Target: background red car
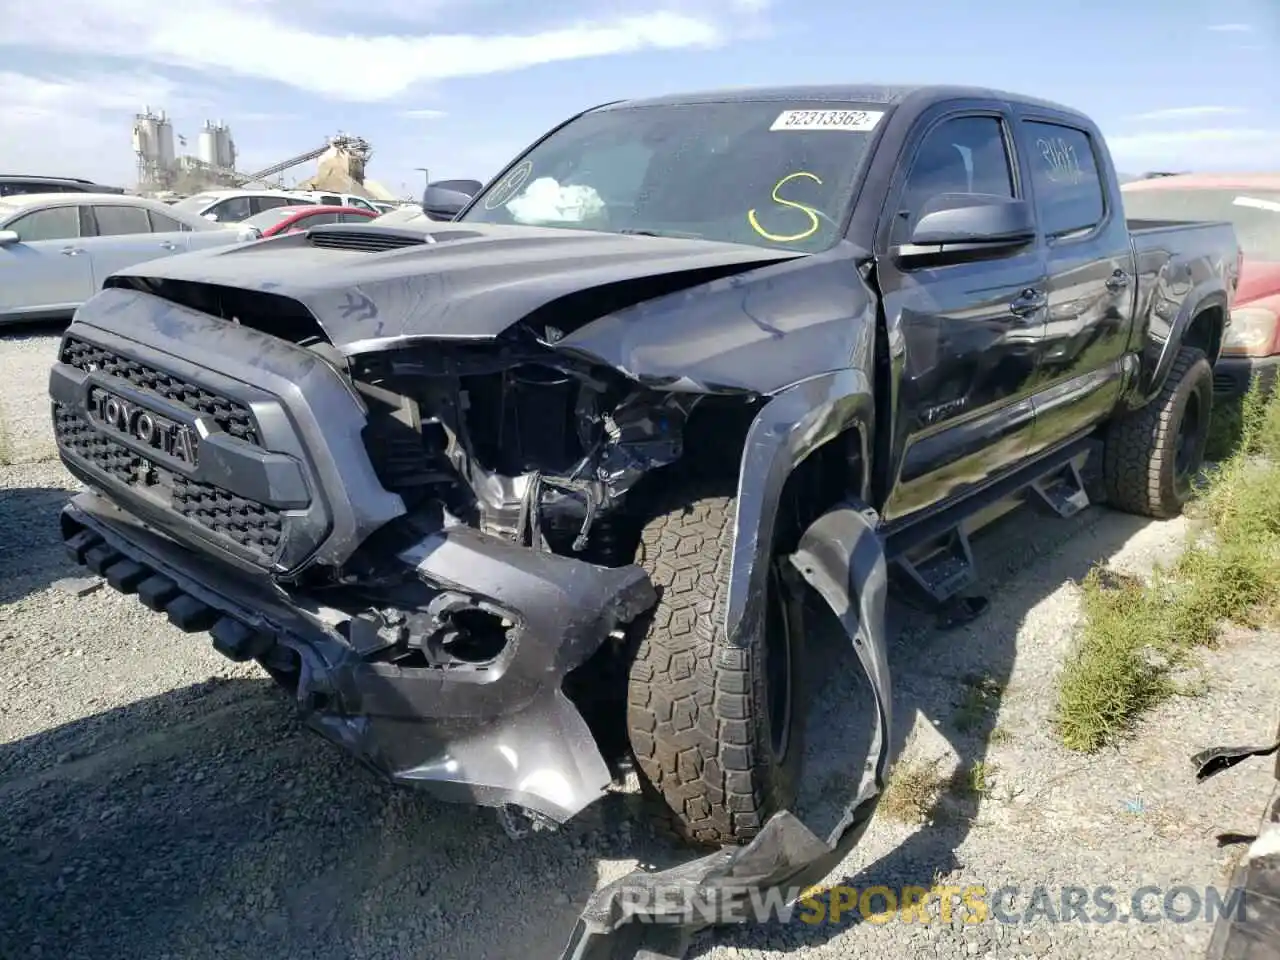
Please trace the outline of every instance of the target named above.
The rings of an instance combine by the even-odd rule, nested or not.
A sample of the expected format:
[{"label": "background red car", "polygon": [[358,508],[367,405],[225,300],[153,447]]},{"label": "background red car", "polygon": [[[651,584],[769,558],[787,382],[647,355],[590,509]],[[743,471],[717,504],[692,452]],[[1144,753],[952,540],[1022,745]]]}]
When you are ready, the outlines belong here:
[{"label": "background red car", "polygon": [[1240,280],[1220,361],[1215,370],[1215,391],[1227,396],[1244,394],[1254,373],[1258,374],[1266,391],[1272,389],[1280,362],[1280,174],[1252,174],[1184,174],[1130,182],[1122,186],[1125,215],[1131,219],[1156,220],[1225,220],[1233,223],[1242,252]]},{"label": "background red car", "polygon": [[304,230],[323,224],[368,222],[376,217],[378,213],[353,207],[314,205],[276,207],[263,211],[242,221],[241,226],[250,226],[259,232],[259,236],[263,238]]}]

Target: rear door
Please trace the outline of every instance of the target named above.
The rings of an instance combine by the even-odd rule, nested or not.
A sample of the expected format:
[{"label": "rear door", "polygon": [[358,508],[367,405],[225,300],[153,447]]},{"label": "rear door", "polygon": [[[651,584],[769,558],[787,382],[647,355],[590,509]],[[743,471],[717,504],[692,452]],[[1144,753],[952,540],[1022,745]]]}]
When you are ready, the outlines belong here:
[{"label": "rear door", "polygon": [[1031,394],[1045,311],[1033,295],[1043,290],[1046,265],[1038,242],[978,261],[935,266],[902,266],[889,255],[890,246],[907,241],[924,202],[939,194],[970,193],[1026,198],[1013,137],[1012,117],[1008,106],[995,100],[942,104],[922,115],[891,186],[877,236],[877,271],[895,370],[896,396],[888,399],[895,413],[883,516],[890,522],[952,498],[1020,461],[1029,448],[1034,418]]},{"label": "rear door", "polygon": [[222,231],[204,230],[195,233],[187,225],[168,215],[148,208],[147,212],[152,234],[163,244],[172,244],[176,249],[170,250],[171,253],[183,252],[197,247],[197,238],[208,235],[217,237]]},{"label": "rear door", "polygon": [[1048,312],[1038,357],[1034,399],[1036,424],[1029,452],[1040,452],[1087,431],[1111,413],[1120,395],[1136,282],[1128,273],[1132,268],[1130,238],[1103,147],[1079,121],[1021,107],[1017,126],[1019,143],[1027,164],[1033,200],[1046,243]]},{"label": "rear door", "polygon": [[137,264],[184,251],[188,245],[182,232],[153,233],[148,208],[139,206],[102,204],[90,207],[94,235],[84,241],[92,264],[95,288],[99,288],[109,275]]},{"label": "rear door", "polygon": [[37,314],[70,313],[94,293],[92,268],[81,235],[81,209],[73,205],[61,205],[28,212],[12,221],[4,228],[19,233],[19,242],[0,247],[0,316],[8,319]]}]

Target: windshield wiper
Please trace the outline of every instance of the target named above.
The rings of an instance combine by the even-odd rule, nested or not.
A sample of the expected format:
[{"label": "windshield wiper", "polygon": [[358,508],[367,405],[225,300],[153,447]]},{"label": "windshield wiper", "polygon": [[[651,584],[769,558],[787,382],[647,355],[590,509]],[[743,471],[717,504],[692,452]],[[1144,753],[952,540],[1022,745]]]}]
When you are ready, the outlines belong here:
[{"label": "windshield wiper", "polygon": [[678,239],[704,239],[703,235],[694,233],[675,231],[659,231],[625,228],[614,232],[624,235],[655,237]]}]

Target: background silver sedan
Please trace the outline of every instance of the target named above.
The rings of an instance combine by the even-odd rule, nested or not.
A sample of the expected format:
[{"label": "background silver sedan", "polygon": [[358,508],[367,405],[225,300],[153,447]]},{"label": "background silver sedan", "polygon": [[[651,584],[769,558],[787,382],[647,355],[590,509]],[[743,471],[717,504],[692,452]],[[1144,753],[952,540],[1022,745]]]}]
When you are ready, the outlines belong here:
[{"label": "background silver sedan", "polygon": [[68,318],[78,306],[100,289],[107,275],[138,263],[191,250],[231,244],[254,238],[253,232],[233,225],[220,225],[149,199],[124,195],[59,193],[24,195],[0,198],[0,322]]}]

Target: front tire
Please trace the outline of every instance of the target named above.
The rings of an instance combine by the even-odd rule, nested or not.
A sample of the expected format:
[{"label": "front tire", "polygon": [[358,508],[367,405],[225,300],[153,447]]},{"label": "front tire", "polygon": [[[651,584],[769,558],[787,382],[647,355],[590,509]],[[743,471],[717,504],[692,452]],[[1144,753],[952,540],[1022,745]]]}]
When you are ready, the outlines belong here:
[{"label": "front tire", "polygon": [[800,602],[791,598],[777,562],[771,561],[764,629],[743,648],[729,646],[724,628],[735,529],[735,500],[705,486],[665,498],[643,529],[635,561],[647,570],[660,596],[635,653],[628,684],[628,735],[659,830],[696,846],[744,845],[757,835],[769,816],[792,803],[800,768],[802,723],[796,720],[801,641]]},{"label": "front tire", "polygon": [[1212,369],[1203,350],[1182,346],[1158,396],[1143,407],[1112,421],[1105,440],[1103,473],[1109,503],[1122,511],[1159,519],[1177,517],[1192,495],[1194,479],[1203,465],[1212,408],[1213,386]]}]

